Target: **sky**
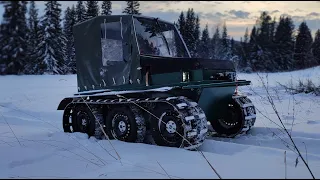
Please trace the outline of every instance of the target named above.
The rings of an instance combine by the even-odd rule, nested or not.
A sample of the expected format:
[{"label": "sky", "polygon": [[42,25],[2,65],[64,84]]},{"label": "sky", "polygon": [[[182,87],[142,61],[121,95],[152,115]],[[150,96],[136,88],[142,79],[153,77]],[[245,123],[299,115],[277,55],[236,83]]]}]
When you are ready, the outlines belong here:
[{"label": "sky", "polygon": [[[202,30],[206,24],[208,24],[210,36],[212,37],[214,31],[217,26],[221,27],[224,21],[226,23],[229,36],[239,41],[241,36],[242,38],[246,30],[247,26],[250,34],[252,28],[255,24],[262,11],[268,11],[272,18],[276,17],[276,21],[279,21],[280,15],[289,15],[294,19],[295,29],[298,29],[299,24],[304,20],[308,23],[307,24],[311,30],[313,37],[317,29],[320,29],[320,1],[140,1],[140,11],[143,15],[157,17],[172,22],[177,21],[181,11],[187,12],[188,8],[193,8],[196,14],[198,14],[200,18],[200,25]],[[122,14],[122,10],[126,7],[126,1],[112,1],[112,14]],[[60,1],[63,12],[68,6],[76,5],[76,1]],[[45,1],[37,1],[36,4],[39,9],[39,14],[43,15]],[[0,7],[0,14],[2,15],[4,11],[2,4]],[[2,20],[2,16],[0,16],[0,20]]]}]

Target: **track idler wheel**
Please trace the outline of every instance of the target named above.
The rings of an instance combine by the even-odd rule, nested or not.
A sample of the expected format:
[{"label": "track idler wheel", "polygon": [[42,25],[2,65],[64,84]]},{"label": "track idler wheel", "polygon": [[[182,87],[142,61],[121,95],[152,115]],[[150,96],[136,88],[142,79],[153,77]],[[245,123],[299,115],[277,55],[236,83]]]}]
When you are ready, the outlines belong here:
[{"label": "track idler wheel", "polygon": [[155,143],[160,146],[178,147],[182,147],[184,138],[183,140],[184,133],[183,122],[179,116],[178,112],[176,112],[173,108],[173,107],[168,104],[164,104],[160,103],[162,104],[157,105],[155,109],[154,110],[154,115],[159,118],[160,119],[158,119],[154,117],[153,118],[151,122],[152,130],[152,136],[154,140]]},{"label": "track idler wheel", "polygon": [[73,132],[72,127],[72,114],[74,106],[73,104],[70,104],[66,106],[64,110],[63,117],[63,126],[64,132],[72,133]]},{"label": "track idler wheel", "polygon": [[122,141],[129,142],[143,142],[144,140],[146,130],[145,129],[145,123],[143,117],[138,114],[137,110],[133,111],[133,109],[128,107],[119,107],[114,109],[113,109],[109,112],[108,113],[105,120],[106,128],[106,132],[114,138]]},{"label": "track idler wheel", "polygon": [[70,133],[74,132],[78,132],[85,133],[89,135],[89,137],[93,136],[95,131],[95,118],[93,114],[90,110],[86,105],[74,105],[70,104],[65,108],[63,118],[63,124],[64,132],[70,132]]},{"label": "track idler wheel", "polygon": [[218,120],[211,122],[212,124],[212,126],[217,133],[223,136],[232,137],[234,137],[240,133],[241,133],[243,127],[245,122],[244,116],[242,111],[240,105],[233,100],[228,104],[228,105],[226,113],[223,117],[218,119]]}]

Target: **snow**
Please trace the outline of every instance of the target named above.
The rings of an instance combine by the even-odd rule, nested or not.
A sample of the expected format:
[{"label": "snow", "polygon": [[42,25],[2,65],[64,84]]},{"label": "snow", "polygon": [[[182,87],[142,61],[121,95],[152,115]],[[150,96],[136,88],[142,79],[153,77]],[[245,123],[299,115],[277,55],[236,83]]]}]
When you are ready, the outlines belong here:
[{"label": "snow", "polygon": [[[199,152],[176,148],[162,147],[138,143],[127,143],[115,140],[97,140],[93,138],[88,139],[85,134],[77,133],[70,134],[63,132],[61,120],[63,112],[56,110],[61,100],[77,92],[77,86],[76,75],[42,75],[40,76],[0,76],[1,91],[0,100],[0,178],[218,178],[207,162]],[[205,156],[222,178],[285,178],[284,152],[286,151],[287,171],[287,178],[312,178],[300,158],[296,168],[295,164],[297,155],[288,149],[279,138],[290,143],[289,139],[267,117],[280,124],[266,97],[266,93],[259,81],[257,74],[239,74],[238,79],[252,80],[252,85],[238,88],[242,93],[247,94],[252,101],[261,112],[257,114],[257,120],[255,126],[249,134],[230,139],[213,137],[207,139],[200,148]],[[292,135],[303,156],[307,156],[308,163],[316,178],[320,178],[320,111],[320,98],[312,94],[302,94],[292,95],[288,94],[276,82],[287,83],[293,78],[293,82],[300,78],[304,80],[311,78],[315,84],[320,83],[320,66],[302,71],[268,74],[269,84],[269,93],[273,98],[280,115],[290,132],[292,126]],[[266,74],[259,74],[265,78]],[[117,152],[122,159],[118,159]]]}]

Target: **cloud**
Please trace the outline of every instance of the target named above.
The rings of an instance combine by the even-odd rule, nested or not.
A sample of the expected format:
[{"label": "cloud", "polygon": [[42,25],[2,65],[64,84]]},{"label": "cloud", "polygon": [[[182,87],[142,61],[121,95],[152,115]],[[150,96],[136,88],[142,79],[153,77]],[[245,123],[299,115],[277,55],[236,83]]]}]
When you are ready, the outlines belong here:
[{"label": "cloud", "polygon": [[292,10],[290,10],[289,13],[296,13],[303,12],[303,10],[296,8],[298,9]]},{"label": "cloud", "polygon": [[314,12],[310,13],[306,16],[317,16],[315,17],[320,16],[320,13]]},{"label": "cloud", "polygon": [[280,11],[278,10],[274,10],[270,12],[271,11],[263,10],[264,11],[260,10],[259,11],[260,14],[264,12],[265,12],[269,15],[274,15],[272,14],[280,13]]},{"label": "cloud", "polygon": [[246,12],[241,10],[235,11],[237,10],[232,10],[228,12],[230,13],[228,14],[236,16],[236,18],[244,19],[249,17],[248,16],[250,15],[250,12]]},{"label": "cloud", "polygon": [[275,10],[270,13],[270,14],[279,13],[281,11],[277,10]]},{"label": "cloud", "polygon": [[305,16],[292,16],[293,21],[296,22],[300,22],[300,23],[305,20]]},{"label": "cloud", "polygon": [[219,12],[213,13],[206,13],[200,12],[198,13],[200,20],[203,19],[214,21],[221,21],[223,19],[228,17],[228,14],[224,14]]},{"label": "cloud", "polygon": [[170,7],[170,2],[166,2],[165,5],[166,7]]},{"label": "cloud", "polygon": [[[292,16],[286,13],[284,13],[279,16],[290,17]],[[303,16],[298,16],[301,17]]]},{"label": "cloud", "polygon": [[170,22],[174,23],[173,22],[175,21],[176,23],[180,14],[181,13],[176,11],[170,10],[166,11],[159,11],[147,12],[142,15],[154,17],[158,17],[163,20]]},{"label": "cloud", "polygon": [[227,15],[225,14],[223,14],[219,12],[215,13],[216,16],[223,17],[227,17]]}]

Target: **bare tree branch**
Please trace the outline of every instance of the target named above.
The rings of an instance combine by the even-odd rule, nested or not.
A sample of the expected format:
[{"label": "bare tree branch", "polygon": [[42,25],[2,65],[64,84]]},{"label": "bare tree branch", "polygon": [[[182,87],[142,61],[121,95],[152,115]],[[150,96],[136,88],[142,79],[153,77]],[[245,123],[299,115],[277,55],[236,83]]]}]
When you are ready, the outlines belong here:
[{"label": "bare tree branch", "polygon": [[267,94],[267,98],[273,109],[276,114],[278,119],[283,127],[283,128],[287,134],[291,141],[294,146],[295,149],[299,155],[299,156],[302,160],[307,168],[313,179],[315,179],[315,178],[309,166],[301,154],[293,139],[292,138],[292,137],[286,128],[282,121],[282,119],[281,119],[277,109],[276,110],[275,104],[268,90],[268,88],[267,88],[265,83],[262,78],[259,74],[258,72],[257,74],[261,80],[262,83],[265,90],[266,90]]}]

